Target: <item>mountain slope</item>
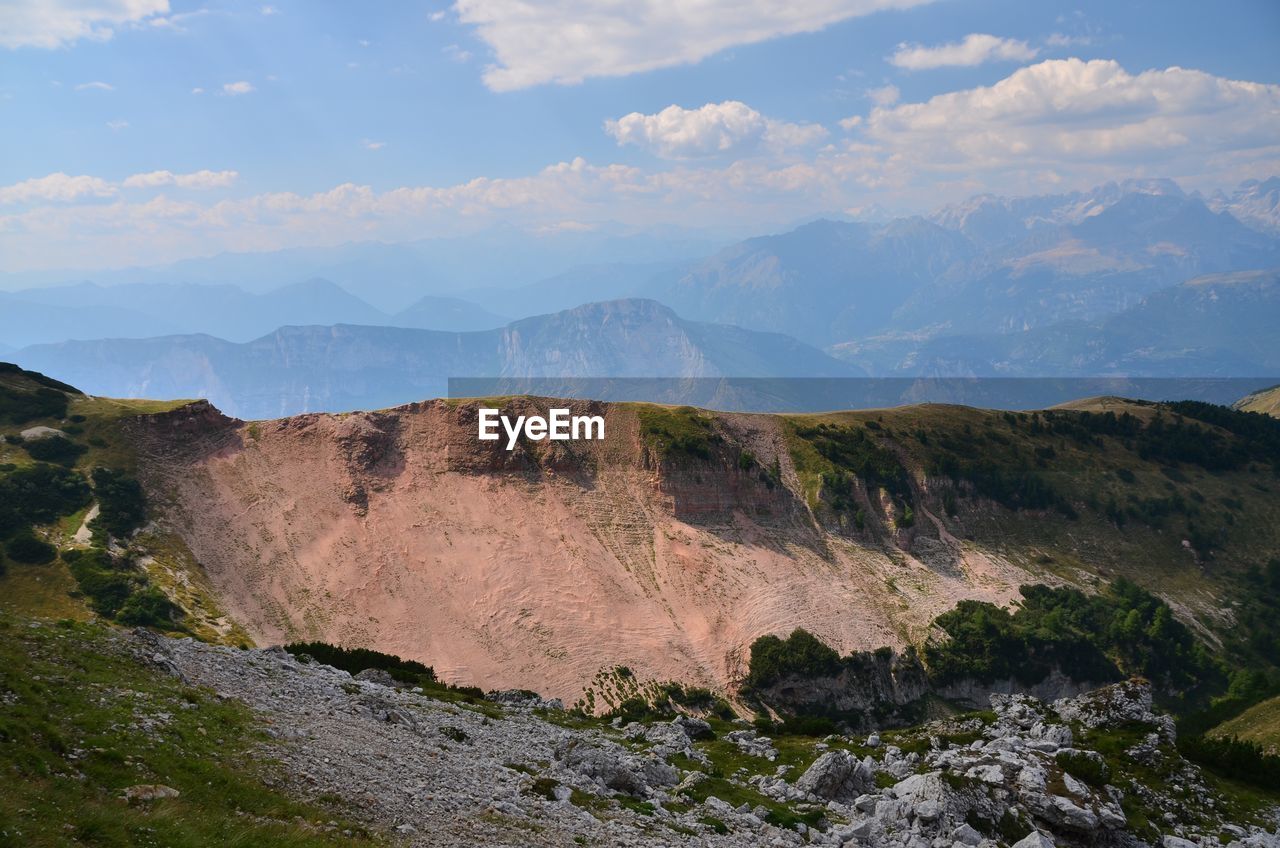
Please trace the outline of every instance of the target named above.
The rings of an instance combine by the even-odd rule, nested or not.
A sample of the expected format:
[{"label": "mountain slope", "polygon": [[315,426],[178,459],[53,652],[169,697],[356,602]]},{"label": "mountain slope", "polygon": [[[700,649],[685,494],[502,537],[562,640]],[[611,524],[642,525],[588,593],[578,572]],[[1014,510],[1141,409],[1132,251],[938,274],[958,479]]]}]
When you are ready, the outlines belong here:
[{"label": "mountain slope", "polygon": [[883,225],[818,221],[785,234],[752,239],[725,250],[688,271],[675,271],[659,277],[646,286],[645,293],[696,319],[785,333],[826,343],[869,333],[885,325],[905,298],[939,274],[973,255],[974,250],[966,238],[919,219],[907,219]]},{"label": "mountain slope", "polygon": [[1280,386],[1277,386],[1255,392],[1243,398],[1232,406],[1243,411],[1259,412],[1280,418]]},{"label": "mountain slope", "polygon": [[1228,377],[1280,375],[1280,343],[1274,330],[1274,317],[1280,309],[1280,270],[1207,275],[1152,293],[1132,307],[1097,323],[1071,321],[1015,333],[945,336],[931,339],[906,336],[888,337],[834,346],[832,353],[879,374],[907,374],[1046,377],[1115,375],[1165,377],[1216,376]]},{"label": "mountain slope", "polygon": [[[461,332],[490,329],[507,323],[509,319],[489,311],[474,303],[458,298],[427,295],[394,315],[385,323],[400,327]],[[292,321],[283,323],[297,324],[308,323],[328,323],[321,321],[309,322]],[[361,323],[346,321],[342,323]]]},{"label": "mountain slope", "polygon": [[985,196],[941,210],[927,218],[901,219],[882,224],[818,221],[783,234],[749,239],[691,267],[657,276],[642,290],[692,318],[782,332],[826,346],[890,332],[959,335],[1018,331],[1070,321],[1095,322],[1133,306],[1148,294],[1199,275],[1280,266],[1280,237],[1245,225],[1219,204],[1214,208],[1165,179],[1106,185],[1071,195],[1010,199]]},{"label": "mountain slope", "polygon": [[235,344],[208,336],[177,336],[140,340],[104,340],[29,347],[14,356],[28,367],[65,377],[93,393],[114,396],[207,397],[232,414],[247,417],[272,417],[305,411],[387,407],[421,397],[444,396],[449,377],[561,378],[853,376],[859,370],[787,337],[686,321],[653,301],[625,300],[584,306],[573,310],[527,319],[495,330],[461,333],[369,326],[285,327],[252,342]]},{"label": "mountain slope", "polygon": [[1174,408],[1114,401],[1105,415],[1063,409],[1032,416],[941,406],[815,416],[704,414],[688,408],[516,398],[501,401],[506,414],[544,413],[550,404],[605,417],[604,441],[518,443],[514,451],[476,439],[477,401],[431,401],[377,413],[314,415],[248,424],[222,418],[205,404],[135,421],[132,432],[144,481],[162,509],[159,526],[183,539],[233,618],[261,642],[306,638],[358,644],[430,662],[450,680],[575,697],[602,667],[626,664],[642,679],[673,679],[725,689],[745,672],[745,649],[757,636],[804,627],[841,652],[921,641],[934,617],[965,597],[1007,603],[1028,582],[1083,584],[1125,576],[1159,592],[1199,631],[1234,640],[1222,598],[1239,596],[1248,569],[1280,544],[1280,505],[1268,464],[1280,463],[1280,440],[1214,414],[1197,405]]}]

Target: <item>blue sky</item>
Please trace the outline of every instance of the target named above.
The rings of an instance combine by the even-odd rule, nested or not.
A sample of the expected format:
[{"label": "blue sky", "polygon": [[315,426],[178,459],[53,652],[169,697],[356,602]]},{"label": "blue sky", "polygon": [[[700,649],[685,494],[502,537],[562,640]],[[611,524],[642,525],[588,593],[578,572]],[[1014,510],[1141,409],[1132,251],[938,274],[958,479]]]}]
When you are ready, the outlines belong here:
[{"label": "blue sky", "polygon": [[1124,176],[1172,176],[1189,188],[1209,189],[1280,171],[1280,4],[961,2],[957,0],[810,0],[799,9],[778,0],[605,3],[588,0],[331,3],[307,2],[238,3],[149,0],[0,0],[0,270],[103,264],[144,264],[232,249],[260,249],[368,238],[399,240],[507,223],[533,230],[699,225],[712,220],[756,232],[811,213],[879,207],[910,212],[981,191],[1016,194],[1077,188]]}]

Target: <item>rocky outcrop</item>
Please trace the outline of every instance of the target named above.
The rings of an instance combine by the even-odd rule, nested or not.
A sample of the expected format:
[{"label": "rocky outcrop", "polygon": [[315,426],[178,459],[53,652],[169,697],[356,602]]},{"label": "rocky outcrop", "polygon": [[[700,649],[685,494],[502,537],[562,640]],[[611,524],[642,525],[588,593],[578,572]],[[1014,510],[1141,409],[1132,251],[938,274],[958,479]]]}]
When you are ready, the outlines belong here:
[{"label": "rocky outcrop", "polygon": [[795,784],[795,791],[826,801],[848,804],[874,787],[874,769],[846,750],[837,750],[824,753],[802,774]]},{"label": "rocky outcrop", "polygon": [[920,700],[932,690],[925,671],[914,652],[903,654],[886,650],[870,652],[858,652],[844,659],[838,674],[828,677],[787,677],[757,692],[759,699],[774,709],[789,714],[817,713],[834,716],[852,732],[862,732],[885,727],[902,726],[919,720]]},{"label": "rocky outcrop", "polygon": [[[555,846],[578,844],[719,848],[826,846],[845,848],[1280,848],[1276,827],[1227,820],[1220,799],[1171,745],[1143,682],[1129,682],[1051,705],[1023,695],[993,695],[990,715],[976,714],[933,723],[883,740],[834,735],[817,742],[788,737],[781,764],[777,745],[751,730],[734,730],[717,739],[707,722],[690,718],[621,727],[566,716],[527,692],[498,693],[486,705],[441,703],[424,692],[298,660],[282,650],[236,650],[137,631],[127,640],[139,660],[252,706],[268,729],[267,758],[281,765],[285,786],[297,793],[351,799],[360,817],[403,836],[409,844],[447,848],[476,845]],[[1144,726],[1156,739],[1162,779],[1133,784],[1106,769],[1127,763],[1088,747],[1088,738],[1127,739]]]}]

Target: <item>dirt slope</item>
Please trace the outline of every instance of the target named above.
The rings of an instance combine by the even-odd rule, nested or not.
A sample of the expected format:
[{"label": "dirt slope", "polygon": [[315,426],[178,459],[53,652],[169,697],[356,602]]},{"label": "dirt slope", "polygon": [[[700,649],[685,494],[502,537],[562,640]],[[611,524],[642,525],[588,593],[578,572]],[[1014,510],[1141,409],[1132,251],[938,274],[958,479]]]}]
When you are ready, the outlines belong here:
[{"label": "dirt slope", "polygon": [[[513,452],[476,439],[476,404],[434,401],[377,413],[314,415],[247,424],[224,418],[205,403],[139,421],[144,478],[165,509],[164,524],[184,537],[231,613],[261,643],[307,637],[370,647],[429,662],[447,679],[489,687],[522,687],[574,699],[601,668],[624,663],[643,678],[674,679],[722,688],[742,672],[747,646],[759,635],[805,627],[842,650],[904,644],[962,596],[1007,601],[1027,575],[1015,566],[955,539],[929,540],[927,562],[893,546],[868,546],[818,529],[799,492],[777,417],[722,414],[714,424],[736,451],[748,446],[762,467],[778,467],[785,485],[770,485],[726,456],[694,464],[663,456],[644,440],[633,405],[556,402],[606,417],[605,441],[523,444]],[[508,413],[547,409],[546,402],[522,398],[505,402]]]}]

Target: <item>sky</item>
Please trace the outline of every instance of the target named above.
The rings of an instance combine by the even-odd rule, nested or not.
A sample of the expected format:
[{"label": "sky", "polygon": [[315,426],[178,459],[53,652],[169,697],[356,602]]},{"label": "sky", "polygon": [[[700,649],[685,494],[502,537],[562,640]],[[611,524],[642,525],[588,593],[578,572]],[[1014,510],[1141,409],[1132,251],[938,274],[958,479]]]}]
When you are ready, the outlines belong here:
[{"label": "sky", "polygon": [[979,0],[459,0],[454,2],[274,0],[270,4],[173,0],[0,0],[0,271],[145,265],[222,252],[455,235],[503,224],[536,233],[708,228],[745,233],[767,232],[814,214],[916,213],[979,193],[1018,195],[1069,191],[1128,177],[1168,177],[1205,192],[1280,173],[1280,2],[1063,2]]}]

